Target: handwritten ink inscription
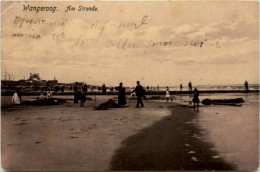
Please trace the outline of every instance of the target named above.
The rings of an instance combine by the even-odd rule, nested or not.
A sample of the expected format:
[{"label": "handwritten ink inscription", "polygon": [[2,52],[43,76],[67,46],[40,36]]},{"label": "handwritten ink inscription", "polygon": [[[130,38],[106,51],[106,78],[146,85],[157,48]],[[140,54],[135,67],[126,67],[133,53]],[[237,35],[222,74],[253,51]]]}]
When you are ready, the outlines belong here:
[{"label": "handwritten ink inscription", "polygon": [[[132,20],[126,19],[120,22],[115,22],[110,18],[94,21],[96,22],[91,22],[83,20],[78,20],[76,24],[72,19],[68,20],[67,18],[60,20],[51,20],[43,15],[39,17],[30,17],[25,16],[15,16],[13,20],[13,24],[19,30],[14,33],[11,33],[11,37],[15,39],[25,39],[44,40],[50,34],[52,41],[56,41],[60,43],[68,43],[72,48],[77,47],[81,48],[92,47],[99,47],[114,48],[123,50],[130,49],[143,49],[144,54],[151,50],[169,48],[174,48],[178,46],[203,48],[207,43],[207,38],[203,37],[200,39],[190,41],[184,39],[180,40],[170,37],[162,39],[158,39],[152,35],[145,36],[153,22],[152,18],[147,15]],[[36,7],[28,5],[24,6],[24,11],[33,11],[37,13],[47,11],[56,12],[58,7]],[[74,7],[70,5],[66,7],[65,12],[80,11],[99,11],[96,6],[89,7],[83,6]],[[220,48],[220,40],[214,44],[208,44],[208,46],[215,46],[216,48]],[[45,27],[45,34],[42,34],[40,28]],[[77,31],[70,30],[67,28],[73,28],[76,27]],[[31,32],[28,31],[28,27],[31,28]],[[24,28],[27,28],[25,32]],[[174,28],[172,28],[173,32]]]}]

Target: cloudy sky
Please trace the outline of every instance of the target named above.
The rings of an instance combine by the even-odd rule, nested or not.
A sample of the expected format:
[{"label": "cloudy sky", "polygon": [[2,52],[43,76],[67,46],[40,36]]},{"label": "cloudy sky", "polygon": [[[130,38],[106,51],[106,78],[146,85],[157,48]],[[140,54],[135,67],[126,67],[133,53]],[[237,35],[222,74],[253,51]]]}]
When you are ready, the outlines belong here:
[{"label": "cloudy sky", "polygon": [[[130,86],[135,85],[135,81],[140,80],[143,85],[165,85],[174,86],[182,83],[186,85],[191,80],[194,85],[239,84],[247,80],[251,83],[258,83],[259,67],[258,2],[225,2],[108,2],[9,2],[2,2],[2,22],[1,77],[4,78],[5,70],[8,74],[12,74],[15,80],[29,77],[30,72],[40,73],[41,78],[48,80],[55,76],[60,82],[84,81],[90,84],[99,84],[116,85],[120,82]],[[46,12],[24,11],[24,6],[57,7],[57,12]],[[99,11],[77,11],[79,6],[91,7],[95,6]],[[65,12],[68,6],[76,7],[74,11]],[[33,38],[33,34],[40,35],[39,39]]]}]

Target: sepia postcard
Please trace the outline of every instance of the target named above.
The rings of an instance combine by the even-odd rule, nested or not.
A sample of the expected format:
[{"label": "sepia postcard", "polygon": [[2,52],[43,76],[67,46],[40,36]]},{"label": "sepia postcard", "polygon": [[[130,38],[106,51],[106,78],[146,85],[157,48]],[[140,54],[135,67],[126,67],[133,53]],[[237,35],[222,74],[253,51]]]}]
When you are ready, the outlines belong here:
[{"label": "sepia postcard", "polygon": [[115,2],[105,1],[1,1],[1,169],[8,171],[179,171],[205,171],[253,171],[259,168],[259,1],[119,1]]}]

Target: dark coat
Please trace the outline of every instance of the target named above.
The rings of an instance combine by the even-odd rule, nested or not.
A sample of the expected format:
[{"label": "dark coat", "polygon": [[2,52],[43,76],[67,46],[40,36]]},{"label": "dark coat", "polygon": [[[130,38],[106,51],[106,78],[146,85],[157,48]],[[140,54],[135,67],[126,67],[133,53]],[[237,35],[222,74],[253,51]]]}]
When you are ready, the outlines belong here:
[{"label": "dark coat", "polygon": [[199,94],[196,90],[194,93],[193,103],[194,102],[195,103],[199,103],[200,102],[199,98]]},{"label": "dark coat", "polygon": [[126,104],[125,89],[124,87],[120,87],[119,85],[118,90],[118,105],[125,105]]},{"label": "dark coat", "polygon": [[136,96],[138,96],[139,98],[139,96],[143,97],[144,95],[144,90],[142,86],[140,85],[136,86],[136,87],[133,92],[137,93],[136,94]]}]

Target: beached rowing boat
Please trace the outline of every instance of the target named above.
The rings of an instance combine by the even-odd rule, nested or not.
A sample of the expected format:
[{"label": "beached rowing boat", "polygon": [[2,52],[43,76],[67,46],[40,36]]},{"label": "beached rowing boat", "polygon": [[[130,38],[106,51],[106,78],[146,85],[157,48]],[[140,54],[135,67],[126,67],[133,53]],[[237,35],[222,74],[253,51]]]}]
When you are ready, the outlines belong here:
[{"label": "beached rowing boat", "polygon": [[201,103],[205,105],[237,105],[242,103],[245,101],[241,98],[237,98],[233,99],[204,99]]}]

